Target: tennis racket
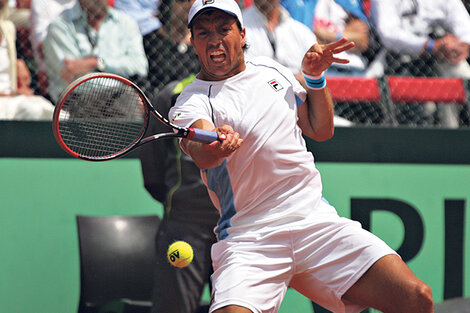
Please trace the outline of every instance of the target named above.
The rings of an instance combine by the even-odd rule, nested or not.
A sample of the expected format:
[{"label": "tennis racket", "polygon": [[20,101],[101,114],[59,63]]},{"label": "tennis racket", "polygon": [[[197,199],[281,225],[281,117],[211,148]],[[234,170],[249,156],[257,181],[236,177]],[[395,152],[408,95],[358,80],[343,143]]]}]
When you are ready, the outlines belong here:
[{"label": "tennis racket", "polygon": [[[107,73],[92,73],[83,76],[74,81],[63,91],[55,108],[53,118],[53,132],[56,140],[62,149],[74,157],[91,161],[104,161],[118,158],[146,143],[167,138],[173,138],[178,137],[206,143],[210,143],[218,139],[218,133],[200,129],[179,127],[171,123],[158,112],[154,108],[141,89],[131,81],[118,75]],[[157,134],[144,138],[144,134],[147,129],[150,111],[163,123],[176,131]]]}]

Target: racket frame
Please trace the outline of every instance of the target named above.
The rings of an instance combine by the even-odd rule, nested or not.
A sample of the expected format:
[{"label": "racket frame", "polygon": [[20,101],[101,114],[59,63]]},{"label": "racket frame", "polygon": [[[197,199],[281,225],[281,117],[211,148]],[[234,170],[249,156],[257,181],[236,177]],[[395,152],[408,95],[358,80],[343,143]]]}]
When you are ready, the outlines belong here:
[{"label": "racket frame", "polygon": [[[214,137],[216,133],[198,129],[181,127],[171,123],[156,110],[148,98],[140,88],[136,84],[129,80],[116,74],[99,72],[94,72],[82,76],[70,83],[61,94],[54,110],[52,126],[54,136],[57,142],[62,149],[73,157],[89,161],[105,161],[122,157],[133,150],[142,145],[151,142],[167,138],[187,138],[191,140],[203,141],[207,143],[211,141],[207,139],[203,140],[196,138],[208,136],[209,138]],[[61,135],[59,127],[60,119],[60,115],[63,105],[70,93],[83,83],[89,80],[102,77],[103,78],[110,78],[115,79],[125,84],[130,86],[135,89],[145,105],[144,124],[140,133],[136,139],[125,148],[117,153],[105,156],[93,157],[80,154],[68,147]],[[151,112],[159,121],[175,130],[177,132],[167,133],[163,133],[157,134],[144,138],[149,122],[149,112]]]}]

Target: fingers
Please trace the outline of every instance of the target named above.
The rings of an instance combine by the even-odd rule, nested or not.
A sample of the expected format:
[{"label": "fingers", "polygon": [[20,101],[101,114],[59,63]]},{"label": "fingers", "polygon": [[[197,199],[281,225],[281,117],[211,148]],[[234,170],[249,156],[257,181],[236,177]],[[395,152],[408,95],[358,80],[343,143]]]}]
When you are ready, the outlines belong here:
[{"label": "fingers", "polygon": [[343,37],[337,41],[322,45],[316,44],[311,47],[306,53],[302,63],[302,68],[303,72],[308,74],[315,75],[324,71],[333,63],[338,63],[345,64],[350,63],[348,59],[339,58],[334,55],[348,50],[356,46],[354,42],[348,42],[348,39]]},{"label": "fingers", "polygon": [[332,59],[332,63],[348,64],[350,61],[348,59],[334,58]]},{"label": "fingers", "polygon": [[324,49],[328,49],[333,50],[341,46],[346,44],[348,41],[348,39],[344,37],[336,41],[334,41],[330,43],[324,45]]},{"label": "fingers", "polygon": [[220,145],[221,150],[231,153],[238,149],[241,145],[243,142],[238,132],[232,132],[234,133],[226,134],[226,139],[222,141],[221,146]]},{"label": "fingers", "polygon": [[347,42],[347,43],[336,47],[332,49],[333,53],[336,54],[345,51],[349,50],[355,47],[355,43],[353,42]]},{"label": "fingers", "polygon": [[222,125],[215,130],[219,133],[219,141],[215,141],[209,144],[203,146],[203,149],[210,151],[218,157],[222,158],[230,156],[234,152],[243,144],[243,139],[241,139],[239,133],[233,131],[232,127],[226,125]]}]

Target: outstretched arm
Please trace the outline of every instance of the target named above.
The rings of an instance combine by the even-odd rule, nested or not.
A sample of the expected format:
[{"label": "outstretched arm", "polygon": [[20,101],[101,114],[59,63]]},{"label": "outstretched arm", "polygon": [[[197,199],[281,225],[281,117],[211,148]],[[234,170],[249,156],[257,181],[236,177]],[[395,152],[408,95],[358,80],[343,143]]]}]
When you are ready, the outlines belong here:
[{"label": "outstretched arm", "polygon": [[343,38],[339,40],[325,45],[314,44],[306,53],[302,62],[302,70],[306,79],[306,89],[308,93],[307,98],[305,103],[299,107],[298,115],[299,119],[298,124],[305,135],[315,140],[320,141],[328,140],[333,136],[334,130],[333,118],[334,114],[333,103],[325,81],[324,72],[333,62],[347,64],[349,60],[338,58],[333,55],[351,49],[356,45],[352,42],[348,42],[348,39]]}]

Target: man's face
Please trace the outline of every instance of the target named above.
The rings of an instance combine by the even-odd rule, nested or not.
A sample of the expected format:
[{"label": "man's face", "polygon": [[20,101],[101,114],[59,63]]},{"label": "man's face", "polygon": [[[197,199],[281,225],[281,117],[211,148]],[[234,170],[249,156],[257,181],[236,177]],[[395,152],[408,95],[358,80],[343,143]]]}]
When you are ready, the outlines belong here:
[{"label": "man's face", "polygon": [[106,14],[108,0],[80,0],[79,2],[81,7],[83,11],[87,13],[88,16],[92,17],[96,16],[98,17],[102,16]]},{"label": "man's face", "polygon": [[254,3],[259,10],[263,12],[271,12],[275,7],[279,5],[280,1],[281,0],[254,0]]},{"label": "man's face", "polygon": [[243,47],[245,44],[245,28],[241,32],[237,25],[237,21],[235,17],[220,10],[212,9],[208,9],[197,16],[193,23],[191,41],[201,65],[201,70],[199,78],[205,80],[216,81],[226,79],[239,73],[245,69]]}]

